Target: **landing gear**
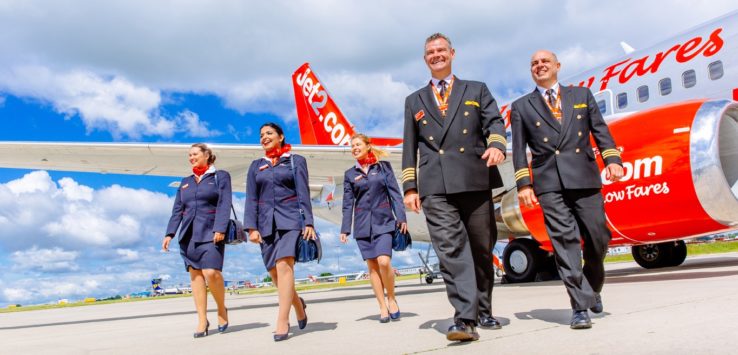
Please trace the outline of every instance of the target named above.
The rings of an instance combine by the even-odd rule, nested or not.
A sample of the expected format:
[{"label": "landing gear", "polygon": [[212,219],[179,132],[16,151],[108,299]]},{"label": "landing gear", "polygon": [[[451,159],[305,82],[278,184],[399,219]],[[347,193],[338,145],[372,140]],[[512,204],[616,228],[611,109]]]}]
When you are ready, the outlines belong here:
[{"label": "landing gear", "polygon": [[642,267],[647,269],[651,269],[664,267],[677,266],[682,264],[686,258],[687,254],[687,250],[685,242],[681,241],[668,242],[655,244],[637,245],[632,247],[632,254],[636,262]]},{"label": "landing gear", "polygon": [[424,257],[421,251],[417,253],[419,257],[424,266],[420,271],[421,278],[424,273],[425,275],[424,279],[427,284],[432,284],[436,277],[441,277],[440,271],[439,264],[431,264],[429,260],[430,260],[430,253],[432,249],[432,246],[429,242],[426,252]]},{"label": "landing gear", "polygon": [[503,257],[503,262],[505,270],[505,276],[508,282],[512,283],[527,282],[534,281],[536,275],[547,258],[546,253],[540,249],[538,243],[531,239],[518,238],[511,241],[505,249]]}]

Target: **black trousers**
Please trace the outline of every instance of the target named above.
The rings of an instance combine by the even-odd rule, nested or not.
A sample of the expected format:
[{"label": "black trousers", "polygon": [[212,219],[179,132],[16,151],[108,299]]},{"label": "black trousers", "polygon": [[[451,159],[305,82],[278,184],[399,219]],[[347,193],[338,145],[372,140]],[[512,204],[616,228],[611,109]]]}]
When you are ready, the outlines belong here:
[{"label": "black trousers", "polygon": [[439,259],[440,269],[445,283],[448,298],[455,310],[454,320],[476,324],[477,318],[483,316],[491,316],[491,296],[494,279],[494,271],[492,261],[492,249],[498,237],[491,206],[491,191],[476,191],[453,194],[425,196],[422,200],[422,207],[424,211],[433,247]]},{"label": "black trousers", "polygon": [[[603,264],[611,237],[611,233],[606,226],[603,198],[600,189],[572,189],[543,193],[537,197],[543,210],[545,225],[553,246],[559,275],[563,281],[569,295],[572,309],[577,310],[586,310],[595,304],[595,293],[599,293],[603,289],[605,274]],[[584,266],[582,266],[582,237],[584,241],[584,250],[583,254]]]}]

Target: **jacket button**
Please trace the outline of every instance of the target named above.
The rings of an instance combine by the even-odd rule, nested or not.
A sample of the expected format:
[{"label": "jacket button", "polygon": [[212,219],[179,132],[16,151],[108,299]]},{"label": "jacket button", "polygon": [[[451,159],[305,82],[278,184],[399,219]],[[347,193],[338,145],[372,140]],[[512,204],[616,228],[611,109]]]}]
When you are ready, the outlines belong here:
[{"label": "jacket button", "polygon": [[462,133],[465,134],[469,133],[468,132],[468,130],[467,129],[463,129]]},{"label": "jacket button", "polygon": [[427,125],[427,120],[423,120],[422,123],[425,125]]},{"label": "jacket button", "polygon": [[575,152],[578,153],[580,152],[580,148],[576,148]]},{"label": "jacket button", "polygon": [[443,155],[444,153],[444,151],[445,150],[441,149],[439,150],[439,154]]},{"label": "jacket button", "polygon": [[576,118],[579,120],[582,118],[581,115],[578,114]]},{"label": "jacket button", "polygon": [[578,133],[578,136],[582,137],[580,136],[582,136],[582,132],[580,130]]},{"label": "jacket button", "polygon": [[548,138],[546,137],[544,137],[543,141],[546,142],[548,142]]},{"label": "jacket button", "polygon": [[429,140],[432,141],[434,140],[433,136],[429,136]]},{"label": "jacket button", "polygon": [[559,155],[560,153],[559,149],[558,151],[557,149],[555,152],[556,155]]},{"label": "jacket button", "polygon": [[462,147],[458,150],[462,153],[465,151],[464,147]]},{"label": "jacket button", "polygon": [[468,116],[469,114],[468,110],[467,112],[466,110],[464,113],[464,116]]},{"label": "jacket button", "polygon": [[537,121],[536,124],[537,128],[538,127],[541,125],[540,121]]}]

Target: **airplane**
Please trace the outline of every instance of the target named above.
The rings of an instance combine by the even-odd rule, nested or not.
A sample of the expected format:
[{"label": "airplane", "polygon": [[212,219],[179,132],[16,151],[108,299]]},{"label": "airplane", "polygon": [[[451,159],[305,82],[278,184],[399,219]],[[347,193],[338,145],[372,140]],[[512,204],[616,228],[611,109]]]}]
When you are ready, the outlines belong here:
[{"label": "airplane", "polygon": [[[733,12],[639,52],[622,42],[627,55],[609,64],[589,70],[560,82],[590,87],[621,153],[626,176],[618,183],[606,181],[602,161],[597,159],[602,176],[607,222],[613,234],[610,246],[631,245],[635,261],[645,269],[680,265],[687,256],[685,240],[738,228],[738,88],[733,86],[738,78],[736,61],[738,26],[738,12]],[[525,208],[519,205],[510,162],[510,143],[508,149],[508,158],[500,167],[505,186],[493,192],[498,233],[511,239],[503,255],[503,268],[507,282],[532,281],[541,270],[556,273],[551,244],[546,232],[540,207]],[[314,143],[344,145],[348,143],[335,135],[354,131],[352,126],[341,116],[335,120],[337,109],[330,99],[324,106],[323,95],[314,96],[322,85],[306,63],[292,75],[300,122],[312,122],[311,127],[323,127],[322,138],[315,136]],[[427,241],[428,235],[422,215],[408,214],[414,237]],[[510,142],[510,108],[508,103],[501,106]],[[329,209],[318,215],[340,224],[340,213],[331,213]],[[601,153],[595,148],[591,155],[594,160]],[[394,166],[400,165],[390,157]]]},{"label": "airplane", "polygon": [[[590,87],[620,150],[626,174],[620,182],[612,183],[602,180],[608,226],[614,234],[610,246],[630,245],[636,262],[646,268],[680,265],[686,257],[686,239],[738,229],[738,88],[731,86],[736,80],[738,40],[738,12],[732,12],[644,50],[633,51],[611,63],[561,81],[562,83]],[[293,152],[307,157],[310,174],[310,187],[315,215],[340,224],[340,201],[342,189],[336,187],[345,170],[355,163],[348,144],[355,129],[341,112],[309,65],[305,63],[292,76],[302,144],[293,146]],[[179,177],[191,173],[182,160],[189,144],[118,143],[0,142],[0,148],[7,152],[0,159],[0,167]],[[539,272],[552,269],[551,244],[546,233],[540,207],[527,208],[519,206],[508,145],[508,157],[499,167],[505,186],[492,190],[496,223],[500,238],[509,238],[501,264],[508,282],[532,281]],[[218,155],[218,167],[232,173],[234,190],[245,191],[245,172],[251,161],[264,155],[260,145],[211,144]],[[373,138],[375,144],[386,147],[389,162],[398,169],[401,165],[401,138]],[[423,214],[408,213],[408,225],[415,241],[430,241]],[[509,143],[509,103],[500,107],[507,126]],[[592,158],[600,154],[595,148]]]}]

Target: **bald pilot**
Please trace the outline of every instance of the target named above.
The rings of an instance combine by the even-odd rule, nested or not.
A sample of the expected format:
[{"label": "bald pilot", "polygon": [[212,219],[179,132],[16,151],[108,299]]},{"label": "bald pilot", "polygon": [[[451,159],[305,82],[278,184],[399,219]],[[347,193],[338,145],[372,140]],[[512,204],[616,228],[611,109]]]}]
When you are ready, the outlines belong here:
[{"label": "bald pilot", "polygon": [[[513,158],[519,201],[529,207],[539,202],[543,212],[546,229],[552,243],[559,274],[564,283],[569,296],[573,313],[570,325],[573,330],[591,328],[591,321],[587,310],[597,313],[604,311],[600,294],[604,283],[604,267],[603,263],[611,236],[605,221],[604,204],[601,192],[602,183],[594,152],[590,142],[590,133],[594,139],[606,166],[606,178],[616,182],[624,175],[620,154],[590,90],[585,87],[562,86],[558,81],[558,73],[561,66],[555,54],[542,49],[533,54],[530,64],[531,75],[537,87],[529,94],[515,101],[511,107]],[[526,152],[526,145],[531,149],[532,161],[529,170]],[[584,241],[584,266],[582,266],[582,237]]]}]

